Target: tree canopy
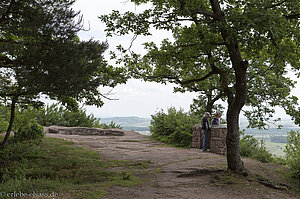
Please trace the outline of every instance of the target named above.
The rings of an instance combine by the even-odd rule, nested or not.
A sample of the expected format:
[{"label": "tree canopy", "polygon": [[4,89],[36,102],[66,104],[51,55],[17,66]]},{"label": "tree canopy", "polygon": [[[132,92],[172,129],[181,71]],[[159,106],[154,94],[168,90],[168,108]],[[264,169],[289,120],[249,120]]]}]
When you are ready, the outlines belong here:
[{"label": "tree canopy", "polygon": [[25,1],[5,0],[0,2],[0,24],[1,28],[0,33],[0,96],[2,100],[11,103],[11,125],[13,121],[15,104],[18,102],[26,104],[39,102],[40,95],[44,94],[53,99],[59,100],[70,105],[76,106],[78,100],[89,105],[103,106],[102,98],[106,96],[99,90],[99,86],[106,86],[113,87],[120,83],[125,83],[126,79],[123,73],[123,69],[110,66],[104,58],[103,53],[108,47],[108,43],[91,40],[87,41],[80,41],[77,34],[82,28],[82,19],[79,12],[75,12],[71,7],[75,0],[31,0]]},{"label": "tree canopy", "polygon": [[[149,52],[145,55],[141,55],[131,52],[118,60],[124,63],[135,77],[152,81],[177,83],[180,91],[189,90],[195,90],[203,94],[211,91],[214,97],[220,96],[227,99],[227,126],[228,130],[227,141],[227,159],[229,169],[242,172],[243,166],[239,152],[239,128],[238,124],[240,112],[245,105],[250,106],[253,110],[245,112],[253,127],[262,127],[266,125],[265,120],[272,116],[274,106],[282,106],[293,118],[296,123],[300,124],[300,110],[297,106],[298,99],[290,94],[291,88],[296,84],[287,75],[288,70],[295,71],[299,77],[300,61],[299,41],[300,37],[299,25],[300,9],[300,2],[292,0],[242,0],[238,1],[226,0],[131,0],[137,4],[150,3],[154,6],[141,13],[126,12],[122,14],[118,11],[114,11],[110,14],[99,17],[107,26],[107,35],[112,37],[112,32],[121,35],[132,33],[136,35],[151,35],[152,28],[173,32],[173,40],[164,39],[159,46],[152,42],[146,43],[145,47]],[[120,47],[121,52],[127,53],[124,48]]]}]

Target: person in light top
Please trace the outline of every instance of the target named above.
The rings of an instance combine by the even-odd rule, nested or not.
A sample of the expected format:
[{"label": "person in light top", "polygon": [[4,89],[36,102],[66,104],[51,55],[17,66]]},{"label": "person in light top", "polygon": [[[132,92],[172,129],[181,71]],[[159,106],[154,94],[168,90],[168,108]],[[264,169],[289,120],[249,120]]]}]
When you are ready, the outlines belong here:
[{"label": "person in light top", "polygon": [[216,112],[214,115],[214,117],[211,121],[211,125],[220,125],[221,120],[221,116],[222,116],[221,112]]},{"label": "person in light top", "polygon": [[210,118],[210,113],[208,112],[206,112],[203,117],[202,120],[202,131],[203,143],[202,147],[203,151],[207,151],[207,145],[209,134],[210,126],[208,120],[209,116]]}]

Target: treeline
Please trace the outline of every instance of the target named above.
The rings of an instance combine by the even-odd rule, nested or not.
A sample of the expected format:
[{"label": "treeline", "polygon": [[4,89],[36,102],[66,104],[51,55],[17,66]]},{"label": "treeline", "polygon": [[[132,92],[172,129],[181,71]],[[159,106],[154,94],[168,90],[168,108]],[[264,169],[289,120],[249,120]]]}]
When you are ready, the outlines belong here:
[{"label": "treeline", "polygon": [[[191,113],[187,113],[180,109],[178,112],[175,108],[169,108],[166,113],[162,110],[156,114],[152,115],[152,119],[150,124],[150,128],[151,136],[156,139],[174,146],[188,148],[190,148],[192,143],[192,129],[194,125],[201,122],[202,116]],[[247,135],[246,136],[244,132],[240,132],[240,152],[241,156],[245,157],[249,157],[260,161],[265,163],[270,162],[285,164],[289,166],[291,170],[292,175],[296,178],[300,178],[300,131],[291,131],[287,133],[287,137],[283,136],[275,136],[271,139],[281,142],[286,141],[285,158],[279,158],[273,155],[266,149],[265,144],[263,140],[258,140],[251,135]]]},{"label": "treeline", "polygon": [[[96,128],[121,128],[121,126],[116,124],[113,121],[109,124],[101,123],[100,119],[93,116],[93,114],[87,114],[85,109],[79,107],[78,110],[69,110],[63,106],[56,104],[51,105],[44,106],[37,108],[32,106],[24,107],[17,107],[15,113],[15,121],[13,125],[12,130],[14,133],[14,138],[12,138],[16,140],[32,139],[40,137],[44,135],[43,126],[49,126],[53,125],[70,127],[75,126],[87,127]],[[0,104],[0,133],[5,132],[8,128],[9,123],[10,113],[9,107],[2,104]]]}]

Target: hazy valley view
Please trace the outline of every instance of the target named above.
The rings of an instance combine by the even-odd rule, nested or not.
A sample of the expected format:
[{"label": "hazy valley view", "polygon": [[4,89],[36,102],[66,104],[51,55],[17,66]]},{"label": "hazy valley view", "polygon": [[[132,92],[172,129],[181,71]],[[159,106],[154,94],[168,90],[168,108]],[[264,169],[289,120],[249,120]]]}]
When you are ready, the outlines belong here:
[{"label": "hazy valley view", "polygon": [[[283,118],[277,125],[282,125],[282,128],[278,129],[275,125],[270,125],[270,128],[267,130],[251,129],[247,128],[248,122],[246,118],[240,118],[240,129],[244,131],[246,135],[253,135],[256,139],[263,140],[265,144],[267,149],[273,154],[280,157],[284,156],[284,151],[286,143],[287,132],[293,130],[295,131],[300,130],[300,128],[294,124],[291,120],[287,118]],[[115,117],[101,118],[101,122],[108,124],[112,122],[112,121],[117,124],[122,126],[123,130],[132,130],[144,135],[151,135],[149,127],[150,127],[151,118],[144,118],[131,116],[129,117]],[[200,118],[199,121],[200,124]]]}]

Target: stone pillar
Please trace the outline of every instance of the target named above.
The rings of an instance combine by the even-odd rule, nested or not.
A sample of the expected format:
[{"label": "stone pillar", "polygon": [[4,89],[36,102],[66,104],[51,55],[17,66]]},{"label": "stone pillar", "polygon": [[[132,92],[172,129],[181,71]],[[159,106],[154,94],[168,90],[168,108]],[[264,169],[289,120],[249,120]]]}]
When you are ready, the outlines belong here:
[{"label": "stone pillar", "polygon": [[[225,154],[226,152],[226,144],[227,126],[225,125],[216,125],[218,126],[213,125],[210,132],[210,137],[208,141],[208,145],[207,147],[211,152],[219,154]],[[196,124],[193,128],[192,145],[193,148],[197,148],[202,149],[202,139],[201,126],[200,124]]]},{"label": "stone pillar", "polygon": [[201,137],[202,139],[201,130],[201,124],[196,124],[196,126],[195,124],[193,128],[192,141],[192,148],[200,148],[198,149],[202,148],[202,142]]}]

